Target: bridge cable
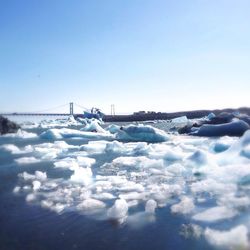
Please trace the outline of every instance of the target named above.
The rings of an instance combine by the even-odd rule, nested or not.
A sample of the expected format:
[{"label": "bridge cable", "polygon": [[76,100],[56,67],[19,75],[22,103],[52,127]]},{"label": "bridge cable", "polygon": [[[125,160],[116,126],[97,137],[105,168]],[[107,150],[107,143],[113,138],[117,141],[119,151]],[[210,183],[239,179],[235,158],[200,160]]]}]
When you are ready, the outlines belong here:
[{"label": "bridge cable", "polygon": [[60,108],[70,105],[68,103],[66,104],[61,105],[51,108],[49,108],[44,110],[29,112],[30,113],[42,113],[46,112]]}]

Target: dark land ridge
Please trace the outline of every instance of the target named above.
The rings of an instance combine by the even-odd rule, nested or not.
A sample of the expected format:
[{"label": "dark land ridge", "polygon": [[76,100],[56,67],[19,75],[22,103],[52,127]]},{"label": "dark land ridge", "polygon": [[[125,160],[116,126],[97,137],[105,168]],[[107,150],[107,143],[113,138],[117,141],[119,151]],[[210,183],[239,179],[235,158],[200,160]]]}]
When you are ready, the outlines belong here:
[{"label": "dark land ridge", "polygon": [[106,122],[128,122],[139,121],[160,120],[170,120],[178,117],[185,116],[189,119],[191,119],[200,118],[208,115],[211,113],[215,113],[213,114],[217,115],[223,112],[230,113],[238,112],[242,114],[245,114],[250,116],[250,108],[246,107],[240,107],[242,108],[235,109],[227,108],[227,109],[205,110],[184,111],[178,112],[164,113],[166,112],[143,112],[145,111],[135,113],[130,115],[106,115],[103,117],[103,121]]}]

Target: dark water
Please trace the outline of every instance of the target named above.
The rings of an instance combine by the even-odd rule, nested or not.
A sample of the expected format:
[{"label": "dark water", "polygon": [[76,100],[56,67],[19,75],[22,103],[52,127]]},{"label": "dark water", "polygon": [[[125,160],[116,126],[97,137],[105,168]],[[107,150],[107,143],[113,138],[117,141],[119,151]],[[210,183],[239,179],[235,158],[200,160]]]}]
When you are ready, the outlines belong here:
[{"label": "dark water", "polygon": [[[190,223],[181,217],[174,216],[165,208],[157,210],[155,217],[155,221],[138,227],[132,227],[125,223],[121,225],[113,221],[105,220],[98,220],[73,212],[64,213],[60,215],[54,212],[43,209],[39,206],[28,204],[23,196],[16,196],[12,192],[18,181],[17,175],[24,170],[12,162],[11,155],[1,153],[0,158],[1,165],[0,170],[0,249],[17,250],[42,250],[49,249],[53,250],[58,249],[64,250],[75,249],[212,249],[204,240],[190,239],[186,239],[180,235],[180,225],[184,223]],[[24,166],[25,170],[31,173],[35,170],[40,169],[48,169],[48,164],[41,163],[30,166]]]}]

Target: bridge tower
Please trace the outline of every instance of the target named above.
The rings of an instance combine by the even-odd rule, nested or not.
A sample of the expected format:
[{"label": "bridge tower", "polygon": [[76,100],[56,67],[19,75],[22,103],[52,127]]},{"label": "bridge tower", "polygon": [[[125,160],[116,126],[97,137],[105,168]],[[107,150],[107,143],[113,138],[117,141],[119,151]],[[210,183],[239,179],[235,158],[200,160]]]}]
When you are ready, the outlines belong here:
[{"label": "bridge tower", "polygon": [[74,114],[73,109],[73,102],[70,102],[70,115],[73,115]]},{"label": "bridge tower", "polygon": [[111,104],[111,116],[115,116],[115,105],[113,104]]}]

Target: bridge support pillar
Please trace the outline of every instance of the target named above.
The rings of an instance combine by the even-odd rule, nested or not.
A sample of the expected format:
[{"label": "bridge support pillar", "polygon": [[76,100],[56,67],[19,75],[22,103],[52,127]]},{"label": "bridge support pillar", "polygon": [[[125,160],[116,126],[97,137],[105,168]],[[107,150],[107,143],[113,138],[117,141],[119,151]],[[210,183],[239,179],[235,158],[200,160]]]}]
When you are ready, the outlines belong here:
[{"label": "bridge support pillar", "polygon": [[111,116],[115,116],[115,105],[113,104],[111,104]]},{"label": "bridge support pillar", "polygon": [[70,102],[70,115],[73,115],[74,114],[73,109],[73,102]]}]

